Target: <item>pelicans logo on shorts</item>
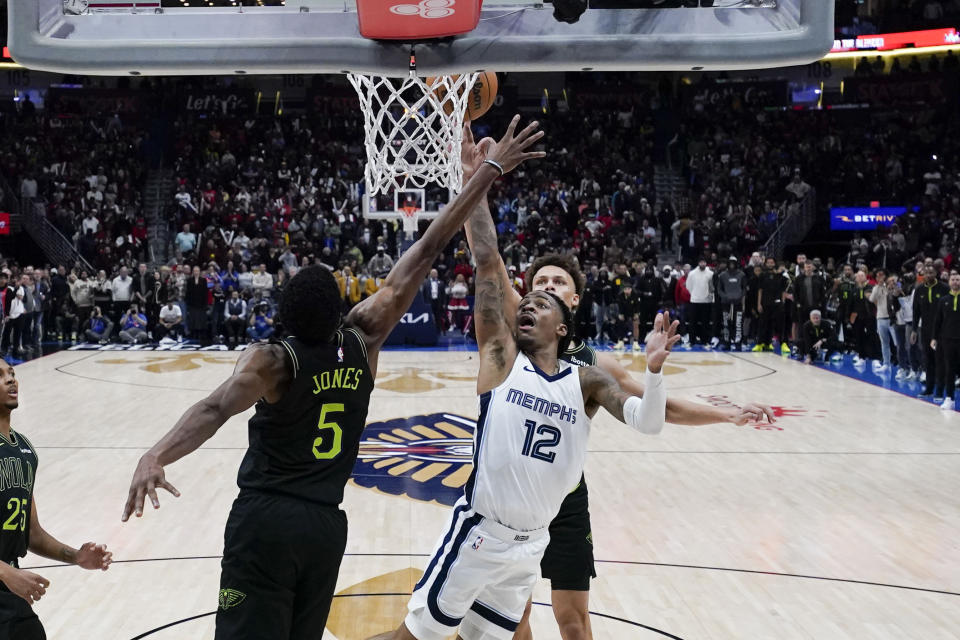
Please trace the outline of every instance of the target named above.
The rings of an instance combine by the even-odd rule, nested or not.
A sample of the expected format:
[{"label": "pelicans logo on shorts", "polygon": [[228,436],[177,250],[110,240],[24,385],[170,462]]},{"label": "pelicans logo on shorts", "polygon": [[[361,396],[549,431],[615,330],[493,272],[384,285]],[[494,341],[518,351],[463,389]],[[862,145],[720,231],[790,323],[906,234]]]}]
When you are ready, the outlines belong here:
[{"label": "pelicans logo on shorts", "polygon": [[463,493],[463,487],[472,471],[473,435],[477,421],[454,414],[437,413],[370,423],[366,426],[352,478],[357,485],[395,495],[452,506]]}]

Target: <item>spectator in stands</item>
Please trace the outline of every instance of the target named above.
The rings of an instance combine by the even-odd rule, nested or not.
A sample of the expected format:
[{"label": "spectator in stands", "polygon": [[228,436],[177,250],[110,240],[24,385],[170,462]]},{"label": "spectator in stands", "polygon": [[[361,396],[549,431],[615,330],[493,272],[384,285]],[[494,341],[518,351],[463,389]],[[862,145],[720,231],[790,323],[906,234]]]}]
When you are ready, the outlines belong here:
[{"label": "spectator in stands", "polygon": [[869,286],[866,271],[858,270],[854,276],[855,286],[852,295],[852,301],[849,308],[850,314],[848,320],[856,350],[856,355],[854,359],[854,364],[859,366],[865,364],[871,354],[871,347],[868,336],[875,331],[874,329],[870,298],[871,290]]},{"label": "spectator in stands", "polygon": [[911,342],[911,336],[913,332],[913,295],[915,291],[915,283],[913,272],[904,275],[902,282],[897,282],[891,294],[897,296],[898,308],[895,327],[897,335],[898,352],[897,357],[898,363],[897,380],[914,380],[920,367],[919,349],[915,342]]},{"label": "spectator in stands", "polygon": [[960,370],[960,305],[958,301],[960,297],[960,273],[955,271],[950,273],[949,280],[949,291],[937,301],[934,316],[933,332],[936,337],[931,342],[931,348],[937,351],[943,363],[940,384],[944,390],[944,398],[940,407],[945,410],[954,410],[955,379]]},{"label": "spectator in stands", "polygon": [[[196,235],[190,231],[190,224],[184,224],[181,232],[176,235],[175,244],[179,252],[185,256],[196,250],[198,240]],[[185,194],[189,197],[189,194]]]},{"label": "spectator in stands", "polygon": [[943,388],[938,384],[942,376],[942,362],[932,345],[937,336],[934,330],[934,320],[939,299],[948,294],[949,290],[948,286],[939,281],[938,272],[932,263],[924,268],[924,277],[923,284],[917,288],[913,298],[914,333],[911,337],[911,342],[919,342],[922,348],[924,372],[921,378],[924,383],[924,388],[920,398],[932,398],[936,392],[942,392]]},{"label": "spectator in stands", "polygon": [[701,257],[696,268],[687,275],[685,286],[690,295],[691,327],[691,345],[707,345],[711,339],[711,316],[714,300],[713,281],[714,273],[712,269],[708,268],[706,259]]},{"label": "spectator in stands", "polygon": [[103,314],[102,309],[98,306],[94,306],[91,316],[86,325],[85,337],[88,342],[106,344],[109,340],[113,330],[114,324],[108,316]]},{"label": "spectator in stands", "polygon": [[62,343],[66,341],[76,342],[79,325],[79,320],[77,308],[73,299],[70,295],[66,295],[58,301],[54,314],[54,319],[53,323],[57,336],[58,342]]},{"label": "spectator in stands", "polygon": [[10,329],[8,349],[5,353],[17,358],[22,354],[23,350],[22,342],[23,338],[23,330],[26,312],[24,300],[26,296],[26,288],[23,283],[28,281],[27,277],[23,276],[21,280],[21,284],[15,288],[12,298],[10,300],[10,306],[5,319],[4,334],[6,335],[8,325]]},{"label": "spectator in stands", "polygon": [[147,320],[146,315],[139,311],[138,305],[134,303],[128,309],[121,318],[119,337],[123,343],[130,344],[145,342],[149,339],[147,332]]},{"label": "spectator in stands", "polygon": [[238,286],[241,291],[252,291],[253,287],[253,273],[249,272],[245,262],[241,262],[239,272],[237,275],[237,280]]},{"label": "spectator in stands", "polygon": [[246,320],[247,316],[247,305],[245,300],[241,298],[238,291],[234,289],[230,293],[230,297],[226,302],[224,308],[224,314],[228,345],[239,345],[244,335],[245,328],[247,324]]},{"label": "spectator in stands", "polygon": [[[892,290],[895,285],[895,276],[889,276],[882,270],[878,270],[875,277],[877,282],[870,294],[870,302],[876,307],[876,330],[880,338],[882,357],[882,364],[874,370],[880,372],[886,372],[892,370],[892,351],[898,347],[894,322],[899,303]],[[891,340],[894,344],[891,350]]]},{"label": "spectator in stands", "polygon": [[132,295],[132,300],[137,303],[141,311],[146,313],[149,307],[155,303],[155,282],[154,275],[149,272],[145,263],[140,263],[136,274],[132,279],[133,281],[131,289]]},{"label": "spectator in stands", "polygon": [[153,330],[153,338],[158,341],[182,340],[183,332],[183,316],[180,307],[176,304],[174,299],[170,297],[165,305],[161,307],[158,316],[158,321]]},{"label": "spectator in stands", "polygon": [[638,342],[639,328],[638,312],[640,307],[639,300],[630,281],[626,280],[622,284],[621,290],[617,296],[615,303],[617,307],[617,326],[613,338],[616,342],[614,349],[619,350],[623,349],[627,340],[633,341],[631,347],[634,351],[640,352],[640,346]]},{"label": "spectator in stands", "polygon": [[469,330],[472,318],[467,298],[469,291],[465,275],[461,272],[457,274],[446,290],[447,298],[447,321],[448,331],[452,331],[458,328],[465,337]]},{"label": "spectator in stands", "polygon": [[423,286],[422,291],[424,299],[431,309],[437,329],[441,331],[445,331],[445,324],[446,316],[444,300],[445,294],[445,287],[439,276],[437,269],[431,269],[430,273]]},{"label": "spectator in stands", "polygon": [[368,272],[373,275],[388,273],[393,267],[394,262],[392,258],[386,254],[386,247],[382,244],[377,246],[376,254],[371,259],[368,264]]},{"label": "spectator in stands", "polygon": [[186,317],[189,334],[192,339],[203,340],[208,334],[208,319],[207,315],[209,302],[208,295],[207,280],[201,275],[200,266],[193,266],[190,278],[186,281],[184,298],[187,309]]},{"label": "spectator in stands", "polygon": [[114,278],[111,283],[111,295],[113,303],[113,317],[118,318],[127,310],[132,299],[133,279],[128,276],[129,272],[126,266],[122,266],[119,271],[119,275]]},{"label": "spectator in stands", "polygon": [[794,284],[794,294],[799,318],[809,318],[812,310],[825,308],[826,290],[826,284],[822,276],[815,272],[814,262],[803,260],[802,273]]},{"label": "spectator in stands", "polygon": [[351,308],[360,301],[361,295],[359,285],[359,280],[354,276],[353,272],[349,266],[343,266],[342,269],[334,274],[338,284],[345,309]]},{"label": "spectator in stands", "polygon": [[[787,290],[788,280],[777,268],[776,260],[771,257],[766,257],[763,271],[759,278],[758,289],[757,311],[759,315],[757,338],[757,344],[753,351],[773,351],[773,341],[781,338],[784,321],[784,296]],[[781,342],[781,351],[789,351],[789,347]]]},{"label": "spectator in stands", "polygon": [[270,273],[268,273],[265,264],[261,264],[253,266],[253,274],[251,283],[254,291],[266,296],[271,294],[274,286],[274,280]]},{"label": "spectator in stands", "polygon": [[747,288],[746,276],[740,268],[738,259],[734,256],[730,256],[727,265],[727,269],[717,276],[717,294],[721,308],[722,328],[722,343],[727,350],[741,351],[743,342],[744,318],[745,309],[744,304]]}]

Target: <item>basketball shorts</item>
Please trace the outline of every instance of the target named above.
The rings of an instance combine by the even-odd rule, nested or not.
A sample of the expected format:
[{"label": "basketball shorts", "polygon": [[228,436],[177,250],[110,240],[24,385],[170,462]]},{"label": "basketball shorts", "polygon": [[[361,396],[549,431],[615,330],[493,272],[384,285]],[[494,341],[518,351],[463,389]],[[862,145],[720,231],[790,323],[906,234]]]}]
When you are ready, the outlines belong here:
[{"label": "basketball shorts", "polygon": [[566,496],[557,515],[549,526],[550,541],[541,563],[541,573],[544,578],[551,580],[551,590],[589,591],[591,578],[596,577],[593,550],[593,543],[588,503],[588,491],[584,476],[575,490]]},{"label": "basketball shorts", "polygon": [[518,532],[477,514],[462,497],[452,512],[449,522],[435,548],[422,579],[416,586],[408,606],[409,612],[405,620],[406,628],[419,640],[445,640],[458,629],[463,640],[511,640],[538,577],[538,566],[549,539],[547,528],[534,531]]},{"label": "basketball shorts", "polygon": [[5,589],[0,589],[0,640],[46,640],[47,636],[41,623],[29,603]]},{"label": "basketball shorts", "polygon": [[216,640],[233,640],[273,638],[288,640],[314,640],[322,635],[329,612],[347,537],[346,515],[337,507],[320,505],[285,496],[243,490],[233,504],[226,527],[215,635]]}]

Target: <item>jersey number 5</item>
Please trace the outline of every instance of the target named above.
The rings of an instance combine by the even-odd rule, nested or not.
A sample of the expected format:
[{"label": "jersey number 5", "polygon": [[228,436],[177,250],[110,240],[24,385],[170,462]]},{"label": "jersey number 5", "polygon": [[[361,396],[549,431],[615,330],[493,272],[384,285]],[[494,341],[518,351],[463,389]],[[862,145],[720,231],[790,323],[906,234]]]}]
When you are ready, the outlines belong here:
[{"label": "jersey number 5", "polygon": [[24,531],[25,529],[27,510],[27,499],[22,499],[12,498],[8,500],[7,506],[12,512],[3,525],[2,530]]},{"label": "jersey number 5", "polygon": [[321,432],[332,431],[332,433],[316,437],[313,443],[313,454],[317,460],[327,460],[335,458],[341,451],[342,445],[342,428],[335,422],[327,422],[327,413],[343,412],[345,408],[343,403],[328,403],[321,406],[321,413],[318,424],[318,428]]},{"label": "jersey number 5", "polygon": [[[550,463],[554,462],[556,454],[554,451],[548,451],[559,443],[561,436],[560,430],[553,426],[549,425],[537,425],[533,420],[526,420],[524,425],[527,431],[522,451],[522,455],[527,456]],[[534,442],[535,435],[547,436]]]}]

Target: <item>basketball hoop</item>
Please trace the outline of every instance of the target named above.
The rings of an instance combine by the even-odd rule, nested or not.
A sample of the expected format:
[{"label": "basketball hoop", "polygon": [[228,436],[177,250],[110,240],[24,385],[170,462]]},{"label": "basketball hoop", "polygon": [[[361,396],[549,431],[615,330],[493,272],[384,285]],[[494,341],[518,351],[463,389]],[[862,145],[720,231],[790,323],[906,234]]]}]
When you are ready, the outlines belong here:
[{"label": "basketball hoop", "polygon": [[418,214],[420,210],[417,206],[405,206],[400,208],[400,212],[402,213],[403,229],[405,234],[412,234],[418,232]]},{"label": "basketball hoop", "polygon": [[365,173],[367,193],[371,196],[394,189],[423,188],[436,185],[460,192],[463,177],[460,157],[463,123],[471,88],[477,77],[478,73],[467,73],[457,76],[438,76],[427,80],[417,77],[415,57],[411,54],[409,74],[405,79],[348,73],[348,79],[357,91],[364,116],[365,146],[367,161]]}]

